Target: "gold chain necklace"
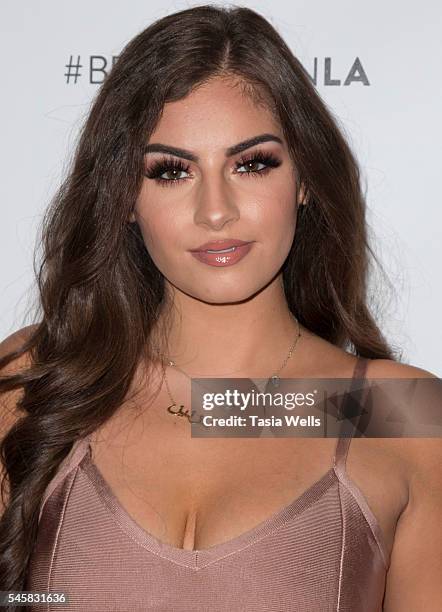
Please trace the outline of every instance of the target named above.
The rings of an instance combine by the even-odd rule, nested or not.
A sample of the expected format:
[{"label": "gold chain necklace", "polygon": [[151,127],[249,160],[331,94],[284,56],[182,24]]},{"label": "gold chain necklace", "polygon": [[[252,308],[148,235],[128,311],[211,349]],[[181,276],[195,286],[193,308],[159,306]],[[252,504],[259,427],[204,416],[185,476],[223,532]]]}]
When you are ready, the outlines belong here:
[{"label": "gold chain necklace", "polygon": [[[167,412],[173,416],[186,417],[190,423],[199,421],[192,421],[192,417],[195,411],[189,412],[182,404],[178,407],[176,402],[171,393],[168,382],[166,372],[166,367],[167,365],[175,368],[191,380],[193,380],[191,376],[170,359],[166,359],[160,354],[158,347],[154,347],[161,361],[163,373],[163,379],[170,399],[172,403],[167,408]],[[298,329],[294,340],[284,361],[278,370],[270,376],[267,382],[271,381],[274,387],[278,387],[280,383],[280,379],[279,374],[291,357],[294,350],[301,335],[299,322],[296,317],[293,317],[297,323]],[[168,363],[164,365],[164,358]]]}]

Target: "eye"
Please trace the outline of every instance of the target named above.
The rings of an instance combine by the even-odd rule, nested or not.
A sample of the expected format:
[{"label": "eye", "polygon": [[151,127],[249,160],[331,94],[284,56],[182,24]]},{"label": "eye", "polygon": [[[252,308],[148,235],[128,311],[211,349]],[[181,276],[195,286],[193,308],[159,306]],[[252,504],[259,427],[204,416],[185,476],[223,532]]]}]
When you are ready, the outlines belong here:
[{"label": "eye", "polygon": [[169,159],[164,159],[156,161],[152,166],[145,171],[145,176],[150,179],[153,179],[163,186],[175,186],[188,177],[179,176],[183,173],[189,173],[189,166],[184,164],[183,162],[174,158]]},{"label": "eye", "polygon": [[[245,172],[246,173],[251,172],[258,172],[264,168],[256,168],[257,165],[261,165],[261,166],[265,167],[265,164],[256,160],[251,160],[239,165],[239,168],[243,166],[247,166],[248,168]],[[253,166],[255,166],[255,169],[253,169]],[[239,173],[245,173],[241,172]]]},{"label": "eye", "polygon": [[[175,158],[166,158],[156,161],[145,172],[146,177],[154,180],[162,186],[176,186],[190,177],[182,176],[183,173],[188,174],[190,169],[189,165],[184,164],[182,161]],[[258,151],[248,156],[241,158],[235,165],[235,170],[239,175],[248,176],[263,176],[268,173],[271,169],[280,166],[282,162],[271,153],[267,153]],[[244,167],[246,170],[239,170]]]},{"label": "eye", "polygon": [[[173,181],[179,180],[184,177],[178,176],[182,173],[185,173],[185,170],[178,169],[174,168],[167,170],[163,173],[161,173],[165,175],[169,174],[168,178],[166,175],[166,179],[169,180],[169,179]],[[159,178],[163,178],[162,174]]]},{"label": "eye", "polygon": [[[236,169],[239,174],[257,176],[261,176],[261,177],[269,172],[271,168],[275,168],[281,165],[281,161],[272,154],[259,151],[245,158],[242,158],[236,165]],[[245,167],[246,171],[240,171],[240,167]],[[257,166],[264,166],[260,168]]]}]

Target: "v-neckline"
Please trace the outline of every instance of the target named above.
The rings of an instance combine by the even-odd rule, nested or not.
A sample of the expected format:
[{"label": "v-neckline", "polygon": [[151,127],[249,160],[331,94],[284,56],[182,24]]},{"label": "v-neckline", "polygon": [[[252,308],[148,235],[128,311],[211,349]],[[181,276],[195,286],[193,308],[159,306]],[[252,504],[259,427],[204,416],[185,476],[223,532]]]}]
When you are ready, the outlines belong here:
[{"label": "v-neckline", "polygon": [[333,465],[321,477],[288,504],[271,515],[250,529],[235,537],[207,548],[190,550],[176,547],[160,540],[138,524],[134,518],[128,513],[93,460],[91,447],[88,443],[85,456],[79,465],[89,478],[101,499],[122,528],[126,532],[142,546],[151,552],[176,564],[197,570],[228,556],[235,554],[272,533],[293,517],[299,514],[323,495],[338,479]]},{"label": "v-neckline", "polygon": [[[342,438],[338,439],[335,449],[333,464],[322,476],[293,500],[250,529],[235,537],[207,548],[190,550],[176,547],[160,540],[138,524],[121,503],[93,459],[90,435],[83,438],[81,443],[86,445],[86,453],[79,465],[89,478],[101,500],[110,511],[121,528],[140,545],[155,554],[176,564],[197,570],[231,555],[235,554],[259,541],[274,532],[292,518],[298,515],[324,495],[333,484],[341,482],[340,467],[336,460],[339,455],[345,454],[350,439]],[[367,358],[358,356],[354,368],[351,383],[352,387],[359,378],[366,378],[364,373],[368,362]],[[380,538],[381,534],[377,522],[360,491],[357,491],[359,503],[363,503],[368,520]],[[358,488],[344,475],[354,492]]]}]

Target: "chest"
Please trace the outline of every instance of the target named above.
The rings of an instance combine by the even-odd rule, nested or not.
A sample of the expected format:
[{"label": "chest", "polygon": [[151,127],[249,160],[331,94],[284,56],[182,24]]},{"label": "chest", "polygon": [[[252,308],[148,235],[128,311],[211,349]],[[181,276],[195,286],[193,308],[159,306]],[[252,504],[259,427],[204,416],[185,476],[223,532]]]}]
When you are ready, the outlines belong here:
[{"label": "chest", "polygon": [[[192,550],[209,548],[238,537],[289,505],[317,483],[332,467],[337,438],[224,438],[190,438],[190,424],[183,418],[156,415],[143,422],[142,430],[137,427],[101,431],[91,444],[93,462],[126,512],[147,532],[160,541],[176,548]],[[396,456],[382,445],[383,440],[358,439],[352,441],[347,460],[347,474],[360,490],[379,524],[387,551],[391,552],[396,524],[406,498],[406,488]]]}]

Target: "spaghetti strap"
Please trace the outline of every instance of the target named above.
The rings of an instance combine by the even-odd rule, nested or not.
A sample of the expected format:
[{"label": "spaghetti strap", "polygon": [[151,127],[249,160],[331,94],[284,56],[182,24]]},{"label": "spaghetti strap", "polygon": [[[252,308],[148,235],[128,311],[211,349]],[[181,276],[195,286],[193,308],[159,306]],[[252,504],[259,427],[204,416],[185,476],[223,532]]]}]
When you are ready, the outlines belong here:
[{"label": "spaghetti strap", "polygon": [[367,367],[370,360],[369,359],[364,357],[358,356],[355,366],[353,374],[352,383],[353,384],[355,380],[365,378],[366,374]]},{"label": "spaghetti strap", "polygon": [[40,522],[44,506],[53,492],[57,487],[66,477],[80,462],[90,447],[89,445],[90,435],[78,439],[74,442],[69,452],[61,462],[55,474],[48,484],[44,492],[40,505],[38,522]]},{"label": "spaghetti strap", "polygon": [[[349,447],[355,430],[357,426],[362,413],[360,412],[356,422],[352,423],[348,418],[344,416],[339,429],[339,436],[336,443],[333,461],[333,465],[341,471],[345,471],[345,465]],[[351,402],[357,401],[355,397],[355,392],[360,385],[360,379],[365,380],[369,359],[364,357],[358,356],[354,369],[351,381],[350,394],[346,394],[342,404],[346,406]],[[341,411],[345,414],[345,408]]]}]

